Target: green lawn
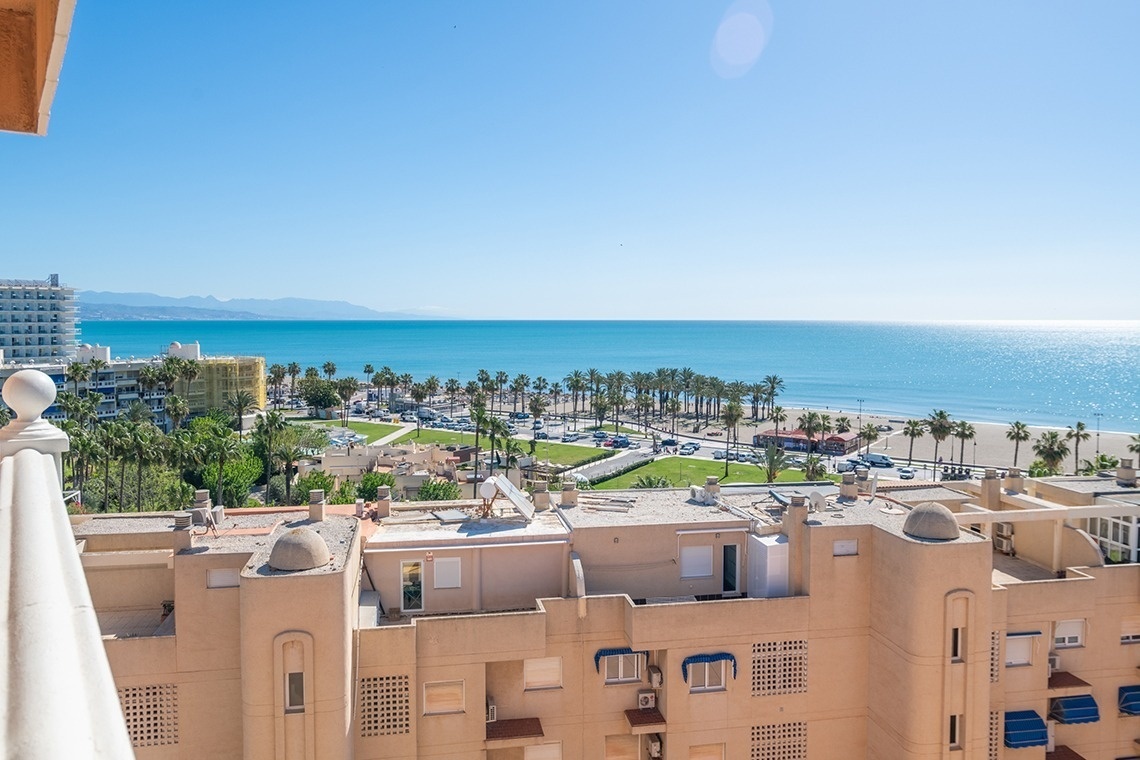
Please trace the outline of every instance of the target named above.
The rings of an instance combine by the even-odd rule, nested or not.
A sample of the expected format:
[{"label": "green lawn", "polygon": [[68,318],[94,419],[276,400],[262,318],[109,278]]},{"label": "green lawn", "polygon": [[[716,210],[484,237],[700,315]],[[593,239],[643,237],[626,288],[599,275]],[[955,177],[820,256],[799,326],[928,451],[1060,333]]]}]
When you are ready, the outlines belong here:
[{"label": "green lawn", "polygon": [[[574,466],[596,456],[600,452],[597,448],[586,446],[578,446],[538,440],[535,454],[543,461],[549,459],[554,464]],[[475,445],[474,434],[447,430],[426,428],[419,431],[419,435],[414,431],[398,438],[394,443],[415,442],[422,444],[438,444],[443,445],[460,444]],[[485,450],[490,446],[486,435],[480,437],[480,449]],[[524,454],[529,453],[529,440],[520,440]]]},{"label": "green lawn", "polygon": [[[594,489],[609,490],[629,488],[640,475],[665,476],[675,486],[699,485],[704,483],[707,475],[717,475],[723,483],[766,483],[766,471],[757,465],[729,462],[729,476],[724,478],[724,462],[686,457],[667,457],[656,460],[634,470],[594,485]],[[802,470],[785,470],[777,477],[777,482],[802,482],[804,478]],[[833,480],[837,476],[828,476]]]},{"label": "green lawn", "polygon": [[[348,425],[349,429],[366,436],[369,443],[399,430],[401,426],[392,424],[380,423],[374,423],[350,421]],[[321,421],[321,424],[333,428],[341,428],[340,421]]]}]

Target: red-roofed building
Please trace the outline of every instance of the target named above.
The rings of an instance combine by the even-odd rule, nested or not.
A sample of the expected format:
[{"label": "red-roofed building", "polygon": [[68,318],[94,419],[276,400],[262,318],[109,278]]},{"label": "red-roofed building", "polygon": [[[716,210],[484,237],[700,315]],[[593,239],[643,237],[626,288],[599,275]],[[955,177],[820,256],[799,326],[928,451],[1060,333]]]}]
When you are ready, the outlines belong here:
[{"label": "red-roofed building", "polygon": [[754,435],[754,445],[762,447],[776,445],[788,451],[813,452],[830,455],[844,455],[857,449],[859,445],[859,435],[852,431],[841,433],[831,433],[821,440],[817,438],[810,440],[801,429],[781,430],[770,429]]}]

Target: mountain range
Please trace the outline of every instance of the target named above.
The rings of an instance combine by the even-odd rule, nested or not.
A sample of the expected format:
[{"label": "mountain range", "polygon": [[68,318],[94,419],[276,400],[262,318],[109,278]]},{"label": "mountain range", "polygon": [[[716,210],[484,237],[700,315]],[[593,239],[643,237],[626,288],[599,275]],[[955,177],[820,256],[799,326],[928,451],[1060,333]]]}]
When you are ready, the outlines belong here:
[{"label": "mountain range", "polygon": [[260,299],[255,298],[222,300],[211,296],[168,297],[149,293],[122,293],[99,291],[77,291],[78,317],[87,321],[126,320],[406,320],[432,318],[428,315],[406,312],[382,312],[343,301],[328,301],[298,298]]}]

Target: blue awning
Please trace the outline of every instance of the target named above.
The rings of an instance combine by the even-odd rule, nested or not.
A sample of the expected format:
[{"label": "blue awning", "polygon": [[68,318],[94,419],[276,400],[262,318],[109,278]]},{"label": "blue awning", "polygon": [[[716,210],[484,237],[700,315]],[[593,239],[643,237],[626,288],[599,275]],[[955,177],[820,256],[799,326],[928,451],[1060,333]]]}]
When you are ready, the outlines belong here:
[{"label": "blue awning", "polygon": [[687,684],[688,676],[688,669],[690,664],[701,663],[708,663],[722,661],[731,661],[733,668],[733,678],[737,678],[737,665],[736,658],[731,653],[723,652],[715,653],[694,655],[684,659],[681,664],[683,679]]},{"label": "blue awning", "polygon": [[1031,710],[1005,712],[1005,724],[1004,745],[1009,748],[1019,748],[1039,746],[1046,746],[1048,742],[1048,732],[1045,722],[1037,712]]},{"label": "blue awning", "polygon": [[1090,723],[1099,721],[1099,710],[1096,702],[1092,695],[1087,694],[1056,698],[1052,700],[1049,717],[1054,719],[1063,724],[1073,724]]},{"label": "blue awning", "polygon": [[1140,715],[1140,685],[1124,686],[1119,688],[1119,709],[1121,713],[1128,715]]},{"label": "blue awning", "polygon": [[614,648],[601,649],[596,652],[594,657],[596,672],[600,672],[600,662],[603,657],[619,655],[624,655],[637,654],[645,656],[647,659],[649,652],[646,650],[636,652],[629,647],[618,647]]}]

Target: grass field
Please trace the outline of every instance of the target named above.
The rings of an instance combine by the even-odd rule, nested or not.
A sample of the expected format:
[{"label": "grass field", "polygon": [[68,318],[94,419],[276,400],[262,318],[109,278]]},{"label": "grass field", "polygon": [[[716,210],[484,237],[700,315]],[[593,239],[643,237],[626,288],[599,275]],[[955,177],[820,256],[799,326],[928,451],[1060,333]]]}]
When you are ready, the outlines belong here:
[{"label": "grass field", "polygon": [[[367,442],[370,443],[378,439],[391,434],[399,430],[401,426],[392,424],[359,422],[350,421],[348,427],[355,432],[367,436]],[[331,428],[341,428],[340,421],[322,421],[321,424]]]},{"label": "grass field", "polygon": [[[549,458],[552,464],[575,466],[596,456],[599,452],[597,448],[544,441],[538,441],[535,453],[543,462]],[[440,429],[421,429],[418,438],[415,430],[399,438],[393,443],[413,442],[424,444],[432,444],[447,445],[458,444],[475,445],[474,434]],[[489,442],[486,436],[480,436],[480,449],[488,450]],[[520,440],[524,453],[529,452],[529,441]]]},{"label": "grass field", "polygon": [[[610,490],[628,488],[642,475],[667,477],[674,486],[685,486],[695,484],[704,484],[707,475],[717,475],[723,483],[762,483],[767,481],[765,470],[752,464],[729,463],[729,476],[724,478],[724,462],[706,460],[687,457],[667,457],[656,460],[634,470],[593,485],[596,490]],[[802,482],[804,478],[802,470],[786,470],[780,473],[777,482]],[[837,476],[828,476],[835,480]]]}]

